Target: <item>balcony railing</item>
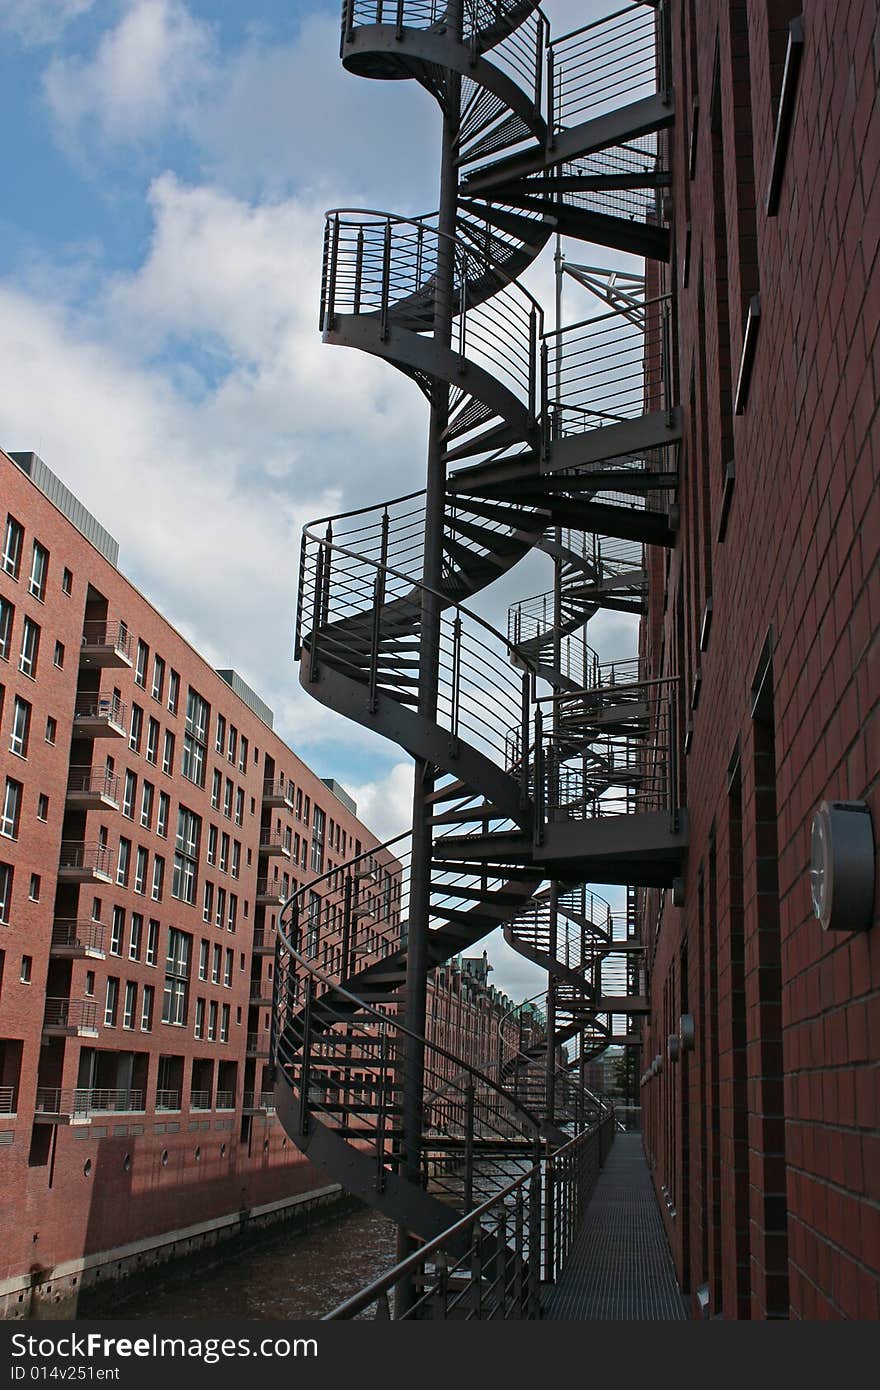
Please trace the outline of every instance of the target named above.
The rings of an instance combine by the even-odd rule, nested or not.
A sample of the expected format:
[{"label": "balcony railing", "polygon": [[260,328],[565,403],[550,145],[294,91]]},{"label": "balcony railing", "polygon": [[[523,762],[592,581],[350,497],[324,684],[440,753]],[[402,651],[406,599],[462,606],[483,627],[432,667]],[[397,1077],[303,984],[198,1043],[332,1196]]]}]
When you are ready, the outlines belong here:
[{"label": "balcony railing", "polygon": [[261,954],[274,953],[276,938],[276,934],[270,930],[256,929],[254,932],[253,947],[255,954]]},{"label": "balcony railing", "polygon": [[228,1090],[218,1090],[216,1095],[215,1108],[218,1110],[231,1110],[235,1108],[235,1095],[234,1091]]},{"label": "balcony railing", "polygon": [[51,940],[51,951],[61,953],[66,952],[104,954],[105,928],[103,924],[92,920],[58,919],[53,924]]},{"label": "balcony railing", "polygon": [[98,842],[84,841],[61,841],[59,864],[59,871],[82,871],[83,875],[90,874],[110,880],[111,875],[111,853],[109,847]]},{"label": "balcony railing", "polygon": [[210,1090],[191,1090],[190,1103],[192,1110],[210,1110],[212,1107],[212,1095]]},{"label": "balcony railing", "polygon": [[281,880],[265,878],[257,879],[256,894],[257,900],[264,898],[269,898],[276,901],[280,904],[284,898],[284,894]]},{"label": "balcony railing", "polygon": [[163,1089],[157,1089],[156,1096],[156,1110],[169,1111],[178,1111],[181,1107],[180,1103],[181,1099],[179,1090]]},{"label": "balcony railing", "polygon": [[269,1037],[268,1033],[248,1032],[246,1039],[246,1050],[248,1054],[252,1054],[269,1051]]},{"label": "balcony railing", "polygon": [[46,997],[43,1029],[58,1028],[74,1030],[97,1031],[98,1021],[98,1011],[96,1003],[91,1001],[54,997]]},{"label": "balcony railing", "polygon": [[15,1088],[11,1086],[0,1086],[0,1114],[9,1115],[16,1113],[16,1103]]},{"label": "balcony railing", "polygon": [[81,646],[84,656],[93,651],[97,653],[109,650],[130,661],[133,642],[131,634],[125,624],[117,622],[93,621],[86,621],[83,626]]},{"label": "balcony railing", "polygon": [[288,779],[281,777],[273,779],[269,778],[264,780],[262,797],[265,803],[284,805],[293,809],[294,788],[292,782]]},{"label": "balcony railing", "polygon": [[252,980],[250,987],[250,998],[252,1002],[265,1000],[271,1002],[272,992],[272,983],[268,980]]},{"label": "balcony railing", "polygon": [[290,857],[291,849],[288,838],[280,832],[261,830],[259,848],[260,854],[281,854]]},{"label": "balcony railing", "polygon": [[70,766],[67,790],[68,796],[79,796],[104,797],[118,804],[118,791],[120,779],[118,776],[98,767],[82,766]]},{"label": "balcony railing", "polygon": [[116,1088],[66,1088],[38,1087],[36,1095],[35,1110],[37,1114],[75,1115],[85,1118],[94,1113],[121,1113],[144,1112],[144,1092],[140,1089]]},{"label": "balcony railing", "polygon": [[243,1110],[248,1111],[275,1111],[274,1091],[262,1091],[260,1092],[245,1092],[243,1099]]}]

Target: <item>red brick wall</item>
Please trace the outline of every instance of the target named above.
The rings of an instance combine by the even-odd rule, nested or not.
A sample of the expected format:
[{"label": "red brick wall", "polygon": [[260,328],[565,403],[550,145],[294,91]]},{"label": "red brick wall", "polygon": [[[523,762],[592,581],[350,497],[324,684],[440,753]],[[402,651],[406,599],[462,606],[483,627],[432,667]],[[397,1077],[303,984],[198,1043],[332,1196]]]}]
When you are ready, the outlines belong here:
[{"label": "red brick wall", "polygon": [[[690,1291],[709,1285],[711,1315],[874,1318],[880,1317],[880,931],[826,935],[810,911],[810,823],[822,799],[866,800],[879,827],[880,568],[880,431],[877,426],[880,204],[880,20],[876,3],[804,1],[804,54],[778,213],[766,214],[781,33],[794,9],[777,0],[708,0],[696,7],[695,70],[700,110],[694,178],[687,175],[694,73],[685,74],[691,7],[674,2],[671,22],[678,122],[671,137],[676,243],[669,283],[678,300],[678,364],[684,413],[680,542],[671,558],[665,601],[656,566],[646,642],[657,661],[662,630],[684,687],[694,735],[685,764],[690,840],[682,909],[645,894],[654,1011],[645,1043],[645,1063],[666,1050],[667,1022],[687,1009],[696,1020],[696,1048],[643,1087],[647,1142],[667,1227],[680,1274]],[[760,291],[761,320],[750,392],[741,416],[728,410],[740,363],[745,306]],[[772,738],[752,715],[751,686],[768,633],[772,633]],[[725,540],[717,541],[725,463],[735,462],[735,482]],[[699,651],[698,626],[708,592],[715,611],[707,649]],[[684,222],[691,224],[690,269],[683,284]],[[681,594],[687,638],[682,649],[674,625]],[[703,675],[699,705],[689,709],[696,666]]]}]

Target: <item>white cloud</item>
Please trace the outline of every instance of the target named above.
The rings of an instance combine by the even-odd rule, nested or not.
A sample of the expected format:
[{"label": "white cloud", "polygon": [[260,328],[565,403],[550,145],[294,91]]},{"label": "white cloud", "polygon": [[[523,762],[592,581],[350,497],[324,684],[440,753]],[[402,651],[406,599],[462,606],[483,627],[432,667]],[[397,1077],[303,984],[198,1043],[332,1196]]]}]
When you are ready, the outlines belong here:
[{"label": "white cloud", "polygon": [[89,11],[95,0],[0,0],[0,27],[10,31],[25,44],[32,45],[51,43],[57,39],[69,23]]},{"label": "white cloud", "polygon": [[143,139],[158,132],[173,119],[180,105],[191,102],[208,76],[213,44],[209,28],[192,17],[182,0],[133,0],[115,27],[104,32],[93,57],[88,62],[75,57],[54,58],[44,74],[44,90],[53,115],[69,141],[76,147],[91,127],[101,143]]},{"label": "white cloud", "polygon": [[409,829],[412,823],[413,775],[413,762],[395,762],[385,777],[363,784],[347,788],[358,804],[358,814],[382,840],[387,840]]}]

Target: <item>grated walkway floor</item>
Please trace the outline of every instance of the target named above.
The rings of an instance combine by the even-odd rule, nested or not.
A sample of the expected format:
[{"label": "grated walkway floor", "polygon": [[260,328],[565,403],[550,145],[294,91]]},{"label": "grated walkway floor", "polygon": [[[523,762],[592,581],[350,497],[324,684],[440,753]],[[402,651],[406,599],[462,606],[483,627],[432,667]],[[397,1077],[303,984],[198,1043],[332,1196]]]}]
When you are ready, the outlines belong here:
[{"label": "grated walkway floor", "polygon": [[689,1318],[688,1308],[680,1292],[642,1146],[640,1133],[618,1133],[589,1205],[584,1224],[572,1248],[560,1280],[549,1292],[543,1317],[558,1320],[680,1320]]}]

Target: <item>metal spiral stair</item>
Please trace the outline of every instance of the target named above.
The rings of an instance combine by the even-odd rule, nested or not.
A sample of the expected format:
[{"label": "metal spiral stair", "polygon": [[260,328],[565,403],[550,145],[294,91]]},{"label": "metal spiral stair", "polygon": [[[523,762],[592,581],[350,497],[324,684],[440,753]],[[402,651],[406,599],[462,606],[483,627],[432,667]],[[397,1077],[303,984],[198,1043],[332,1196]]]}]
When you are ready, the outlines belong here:
[{"label": "metal spiral stair", "polygon": [[[557,230],[660,256],[669,237],[663,228],[609,210],[617,200],[663,184],[652,139],[672,115],[663,93],[565,125],[558,71],[566,65],[538,5],[519,0],[344,0],[341,55],[349,71],[380,80],[415,79],[459,117],[455,161],[462,182],[453,220],[341,208],[327,215],[321,299],[323,340],[379,356],[414,381],[432,404],[444,398],[443,463],[467,465],[449,477],[443,507],[440,578],[433,587],[422,578],[427,496],[419,492],[307,526],[301,554],[296,648],[303,688],[326,707],[393,740],[432,772],[427,970],[435,970],[500,926],[513,947],[551,972],[557,1005],[549,1032],[478,1068],[403,1026],[416,837],[402,837],[313,879],[295,894],[281,915],[274,975],[272,1050],[277,1112],[298,1146],[338,1181],[423,1240],[448,1227],[450,1207],[467,1212],[601,1105],[573,1079],[565,1044],[581,1035],[580,1061],[620,1038],[615,1020],[646,1008],[632,981],[638,943],[596,923],[585,907],[583,880],[669,884],[687,841],[670,766],[646,773],[646,756],[673,704],[635,683],[611,679],[591,657],[574,675],[547,665],[547,631],[502,635],[467,604],[537,547],[562,560],[568,608],[558,640],[573,639],[599,606],[637,613],[643,605],[643,544],[672,544],[678,420],[666,371],[667,311],[657,308],[655,338],[634,352],[618,317],[547,334],[540,305],[518,280]],[[422,1056],[423,1118],[418,1176],[405,1166],[402,1107],[412,1043]],[[432,701],[425,702],[420,677],[425,638],[436,643],[438,674]],[[544,681],[571,701],[546,729],[540,692]],[[552,936],[545,931],[546,883],[558,879]],[[601,534],[605,550],[585,547],[584,532]],[[538,1072],[556,1078],[542,1104]],[[597,372],[590,366],[598,351],[616,361]],[[465,168],[486,157],[493,166],[465,176]]]}]

